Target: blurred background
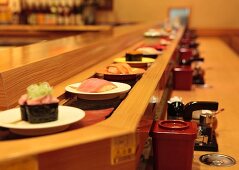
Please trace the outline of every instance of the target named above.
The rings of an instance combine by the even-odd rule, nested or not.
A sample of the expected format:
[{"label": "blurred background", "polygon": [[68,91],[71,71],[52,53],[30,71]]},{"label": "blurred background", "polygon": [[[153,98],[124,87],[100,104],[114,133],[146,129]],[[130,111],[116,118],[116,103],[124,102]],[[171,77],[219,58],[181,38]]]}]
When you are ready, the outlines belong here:
[{"label": "blurred background", "polygon": [[227,44],[238,52],[239,36],[239,20],[238,18],[239,0],[210,0],[186,0],[182,1],[176,0],[119,0],[118,1],[114,0],[0,0],[0,25],[43,25],[64,26],[105,25],[117,26],[142,22],[155,21],[162,22],[178,15],[184,15],[184,20],[183,22],[188,21],[188,26],[192,29],[196,29],[201,36],[217,36],[222,38]]}]

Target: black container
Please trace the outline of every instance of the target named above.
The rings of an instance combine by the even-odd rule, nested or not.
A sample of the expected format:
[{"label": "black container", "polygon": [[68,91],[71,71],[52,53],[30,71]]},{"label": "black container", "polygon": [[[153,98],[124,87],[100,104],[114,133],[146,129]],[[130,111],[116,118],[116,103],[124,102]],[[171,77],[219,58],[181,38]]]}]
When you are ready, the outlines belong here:
[{"label": "black container", "polygon": [[168,119],[180,119],[180,116],[182,119],[184,112],[184,105],[183,103],[179,101],[174,101],[176,102],[168,103],[167,114],[168,112]]},{"label": "black container", "polygon": [[20,106],[21,113],[22,119],[23,120],[28,121],[31,123],[42,123],[54,121],[58,119],[58,103],[52,103],[52,104],[34,105],[24,105]]}]

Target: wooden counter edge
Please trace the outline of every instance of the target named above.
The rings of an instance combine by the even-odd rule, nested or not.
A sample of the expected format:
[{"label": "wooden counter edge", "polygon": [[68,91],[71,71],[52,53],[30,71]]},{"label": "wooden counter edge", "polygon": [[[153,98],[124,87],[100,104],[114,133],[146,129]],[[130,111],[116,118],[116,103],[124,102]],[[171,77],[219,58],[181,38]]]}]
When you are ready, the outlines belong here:
[{"label": "wooden counter edge", "polygon": [[112,29],[112,26],[108,25],[71,25],[67,26],[61,25],[0,25],[0,31],[68,31],[66,32],[73,31],[108,31]]}]

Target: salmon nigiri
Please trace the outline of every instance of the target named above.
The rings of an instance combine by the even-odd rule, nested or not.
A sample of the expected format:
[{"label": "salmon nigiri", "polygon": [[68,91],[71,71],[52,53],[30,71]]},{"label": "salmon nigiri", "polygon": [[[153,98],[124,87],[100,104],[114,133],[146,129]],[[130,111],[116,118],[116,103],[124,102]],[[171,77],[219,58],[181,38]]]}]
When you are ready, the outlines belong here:
[{"label": "salmon nigiri", "polygon": [[107,67],[107,71],[108,73],[117,74],[131,74],[133,73],[132,68],[131,66],[126,63],[115,63],[117,64],[112,64]]},{"label": "salmon nigiri", "polygon": [[111,82],[106,80],[95,78],[90,78],[85,80],[84,80],[77,89],[77,90],[82,92],[97,93],[111,90],[115,88],[117,88],[117,86]]}]

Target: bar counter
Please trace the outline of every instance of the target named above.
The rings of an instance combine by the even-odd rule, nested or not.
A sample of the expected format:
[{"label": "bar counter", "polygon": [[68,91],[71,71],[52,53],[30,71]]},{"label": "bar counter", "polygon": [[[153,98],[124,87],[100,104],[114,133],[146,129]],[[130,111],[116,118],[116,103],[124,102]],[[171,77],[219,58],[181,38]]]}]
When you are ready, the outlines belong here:
[{"label": "bar counter", "polygon": [[0,25],[0,37],[1,35],[0,44],[0,49],[7,46],[15,46],[15,47],[32,44],[34,43],[41,42],[47,40],[52,40],[62,38],[69,36],[86,33],[87,32],[102,32],[106,31],[109,32],[111,31],[113,27],[109,25],[77,25],[79,26],[73,25],[57,25],[59,26],[51,25]]},{"label": "bar counter", "polygon": [[239,158],[239,150],[238,146],[239,142],[239,128],[238,124],[239,116],[238,112],[239,108],[238,102],[239,100],[239,96],[237,95],[239,90],[239,81],[238,77],[239,71],[239,56],[231,49],[219,38],[199,38],[201,55],[206,59],[202,66],[205,70],[205,81],[207,85],[208,83],[209,88],[198,88],[194,87],[191,91],[181,91],[177,90],[173,91],[172,96],[181,96],[184,102],[187,103],[191,101],[219,101],[219,109],[224,108],[225,110],[217,115],[217,124],[216,133],[219,150],[218,153],[228,155],[233,157],[237,161],[236,165],[229,167],[214,167],[206,165],[200,163],[199,158],[201,155],[210,153],[211,152],[194,151],[194,155],[193,170],[212,170],[216,169],[239,170],[239,163],[238,165]]},{"label": "bar counter", "polygon": [[75,26],[73,25],[63,26],[45,25],[1,25],[0,27],[0,31],[15,31],[13,32],[20,31],[56,31],[107,31],[112,29],[112,27],[108,25],[79,25]]},{"label": "bar counter", "polygon": [[[131,90],[127,96],[121,103],[109,118],[99,123],[90,126],[50,135],[13,140],[1,141],[0,146],[1,153],[0,158],[0,169],[12,169],[16,168],[21,169],[27,168],[32,169],[79,169],[79,167],[83,169],[136,169],[139,161],[141,152],[147,137],[152,121],[155,112],[159,112],[161,108],[159,104],[162,98],[167,79],[169,72],[168,68],[171,57],[183,33],[183,29],[179,30],[176,38],[162,55],[156,59],[154,63],[150,66],[142,77]],[[25,88],[31,83],[42,81],[49,81],[54,87],[54,95],[59,97],[61,105],[66,103],[64,86],[81,81],[94,75],[96,70],[112,63],[114,58],[124,56],[125,52],[137,48],[147,40],[143,37],[143,33],[157,24],[150,23],[134,26],[119,27],[108,33],[97,34],[80,36],[75,36],[52,41],[39,43],[29,46],[7,49],[1,51],[5,56],[0,68],[2,79],[2,84],[1,101],[3,109],[15,107],[19,96],[24,93]],[[124,149],[130,149],[129,154],[121,155],[113,152],[120,150],[122,141],[125,143]],[[143,120],[142,130],[137,130]],[[26,75],[30,74],[22,79],[18,75]],[[145,124],[149,127],[144,131]],[[117,159],[116,163],[113,159]]]}]

